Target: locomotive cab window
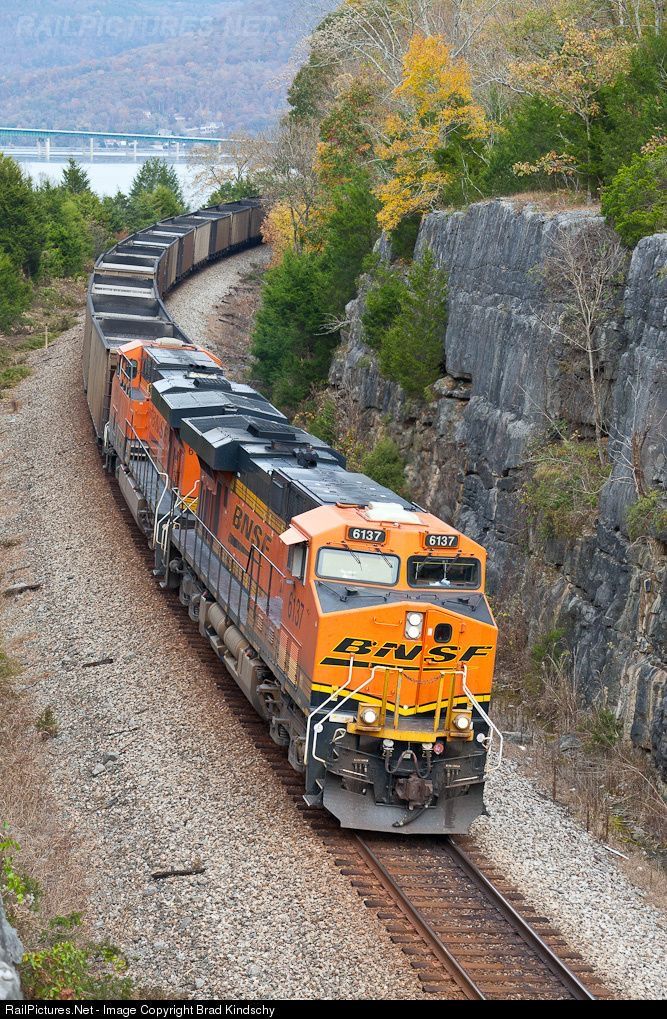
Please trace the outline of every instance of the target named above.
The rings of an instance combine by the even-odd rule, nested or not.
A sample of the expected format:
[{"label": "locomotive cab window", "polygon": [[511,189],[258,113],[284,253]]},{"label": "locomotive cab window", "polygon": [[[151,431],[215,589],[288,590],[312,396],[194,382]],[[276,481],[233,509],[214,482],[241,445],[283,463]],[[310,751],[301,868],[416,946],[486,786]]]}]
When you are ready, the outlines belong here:
[{"label": "locomotive cab window", "polygon": [[342,548],[322,548],[318,555],[316,571],[319,578],[388,586],[394,586],[398,579],[400,560],[394,555],[368,552]]},{"label": "locomotive cab window", "polygon": [[305,578],[306,568],[307,543],[304,541],[291,545],[289,550],[288,561],[288,570],[293,577],[303,583]]},{"label": "locomotive cab window", "polygon": [[432,556],[413,556],[408,559],[407,575],[409,586],[419,588],[477,588],[480,582],[481,572],[479,560],[470,558],[451,558]]}]

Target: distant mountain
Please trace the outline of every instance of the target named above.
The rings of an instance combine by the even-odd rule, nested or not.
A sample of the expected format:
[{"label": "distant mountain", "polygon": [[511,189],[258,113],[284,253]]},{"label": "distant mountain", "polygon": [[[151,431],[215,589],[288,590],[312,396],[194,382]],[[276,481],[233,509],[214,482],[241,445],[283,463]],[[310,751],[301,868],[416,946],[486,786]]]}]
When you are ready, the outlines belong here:
[{"label": "distant mountain", "polygon": [[165,129],[178,133],[214,122],[225,132],[246,128],[256,130],[269,126],[283,107],[296,45],[336,0],[300,3],[295,0],[197,0],[196,6],[189,0],[23,0],[22,4],[0,0],[0,34],[3,58],[0,67],[0,125],[138,131]]}]

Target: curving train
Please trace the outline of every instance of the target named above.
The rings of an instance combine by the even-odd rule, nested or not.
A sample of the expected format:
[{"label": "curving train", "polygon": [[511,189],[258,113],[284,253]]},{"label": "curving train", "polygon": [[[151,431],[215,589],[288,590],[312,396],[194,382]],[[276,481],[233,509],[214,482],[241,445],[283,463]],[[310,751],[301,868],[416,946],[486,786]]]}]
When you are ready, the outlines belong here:
[{"label": "curving train", "polygon": [[83,355],[84,385],[96,436],[125,500],[155,553],[155,573],[163,587],[175,589],[200,631],[288,755],[291,765],[304,776],[306,803],[328,809],[344,827],[412,834],[463,833],[482,811],[485,774],[502,752],[502,737],[488,715],[497,631],[485,594],[485,549],[446,523],[361,474],[346,471],[343,455],[292,423],[250,386],[228,380],[218,357],[190,340],[172,321],[161,298],[191,271],[261,241],[262,203],[254,198],[166,220],[128,237],[98,259],[89,284]]}]

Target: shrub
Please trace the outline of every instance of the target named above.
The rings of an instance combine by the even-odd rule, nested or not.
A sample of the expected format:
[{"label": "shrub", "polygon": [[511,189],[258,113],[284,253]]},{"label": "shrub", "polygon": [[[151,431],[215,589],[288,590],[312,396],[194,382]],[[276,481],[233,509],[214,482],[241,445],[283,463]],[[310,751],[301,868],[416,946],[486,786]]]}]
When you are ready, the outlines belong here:
[{"label": "shrub", "polygon": [[393,324],[400,311],[406,288],[405,282],[400,274],[385,267],[379,267],[376,272],[376,278],[375,282],[366,295],[364,312],[362,316],[362,324],[366,343],[374,349],[379,350],[383,339]]},{"label": "shrub", "polygon": [[128,965],[117,950],[105,943],[80,945],[71,940],[66,939],[57,941],[43,949],[26,953],[20,967],[22,985],[26,998],[30,1000],[126,1000],[132,996],[132,980],[122,974]]},{"label": "shrub", "polygon": [[13,325],[29,305],[31,297],[31,289],[30,285],[8,255],[0,251],[0,329],[7,330]]},{"label": "shrub", "polygon": [[667,229],[667,145],[661,145],[654,150],[636,155],[628,165],[622,166],[602,195],[602,211],[617,231],[626,245],[634,247],[642,237]]},{"label": "shrub", "polygon": [[390,233],[391,251],[392,260],[398,260],[409,261],[413,259],[414,251],[421,222],[421,215],[412,215],[404,218],[394,230]]},{"label": "shrub", "polygon": [[280,264],[266,273],[262,293],[262,303],[256,318],[251,347],[252,354],[255,359],[254,372],[257,379],[268,387],[274,401],[289,409],[296,409],[311,393],[314,385],[321,385],[326,379],[332,352],[336,342],[336,335],[323,331],[324,315],[322,308],[322,279],[321,256],[311,251],[300,255],[288,249]]},{"label": "shrub", "polygon": [[371,451],[364,455],[361,462],[361,470],[378,483],[404,497],[406,491],[405,462],[396,443],[393,439],[386,437],[379,440]]},{"label": "shrub", "polygon": [[541,635],[532,645],[530,649],[530,656],[534,666],[540,667],[547,661],[559,662],[562,657],[566,654],[566,650],[564,642],[565,630],[559,627],[555,627]]},{"label": "shrub", "polygon": [[247,176],[234,180],[225,181],[209,196],[207,204],[212,205],[223,204],[240,200],[245,198],[256,197],[261,194],[261,184],[254,180],[252,176]]},{"label": "shrub", "polygon": [[667,508],[660,503],[660,491],[654,488],[646,495],[638,499],[627,511],[626,520],[629,537],[634,541],[643,536],[658,538],[664,541],[667,534]]},{"label": "shrub", "polygon": [[584,723],[584,728],[588,735],[590,746],[606,749],[614,748],[622,733],[622,723],[608,707],[596,707]]},{"label": "shrub", "polygon": [[305,415],[304,427],[312,434],[331,446],[335,446],[337,439],[337,410],[335,402],[330,396],[325,396],[319,403],[312,416]]},{"label": "shrub", "polygon": [[547,445],[534,456],[533,461],[536,465],[532,478],[525,486],[523,497],[530,518],[542,539],[559,538],[570,539],[578,537],[582,531],[591,526],[596,516],[600,492],[610,473],[612,467],[600,464],[596,443],[588,441],[580,441],[575,437]]},{"label": "shrub", "polygon": [[447,289],[446,274],[435,267],[432,252],[426,252],[423,258],[412,265],[407,275],[405,289],[400,300],[400,308],[391,325],[381,341],[380,354],[380,368],[386,377],[400,384],[408,395],[423,398],[426,389],[440,377],[444,355],[444,337],[447,314]]}]

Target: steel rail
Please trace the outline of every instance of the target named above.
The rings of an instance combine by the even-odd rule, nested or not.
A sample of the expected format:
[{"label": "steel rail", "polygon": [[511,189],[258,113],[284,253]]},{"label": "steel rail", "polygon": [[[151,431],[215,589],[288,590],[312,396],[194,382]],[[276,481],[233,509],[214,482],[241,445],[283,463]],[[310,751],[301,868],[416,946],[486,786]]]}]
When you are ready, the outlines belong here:
[{"label": "steel rail", "polygon": [[365,840],[359,833],[355,833],[355,838],[359,852],[367,866],[372,871],[414,928],[418,931],[437,959],[461,989],[468,1000],[486,1000],[482,991],[443,943],[419,909],[413,904],[381,862]]},{"label": "steel rail", "polygon": [[467,854],[451,837],[446,845],[446,850],[456,863],[485,895],[512,926],[528,946],[533,949],[543,963],[570,993],[575,1000],[596,1000],[595,996],[584,986],[578,978],[519,913],[499,890],[480,870]]}]

